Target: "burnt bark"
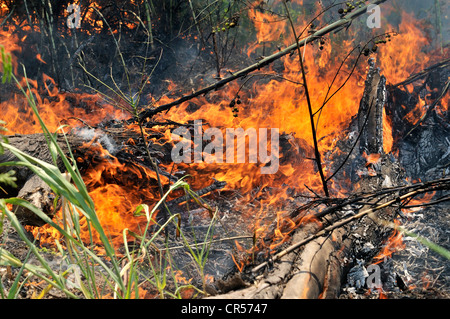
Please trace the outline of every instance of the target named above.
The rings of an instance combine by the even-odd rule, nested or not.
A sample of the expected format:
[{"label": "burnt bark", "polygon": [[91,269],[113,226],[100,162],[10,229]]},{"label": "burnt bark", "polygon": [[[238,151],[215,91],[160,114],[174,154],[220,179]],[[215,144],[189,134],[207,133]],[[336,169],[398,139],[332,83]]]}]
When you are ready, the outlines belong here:
[{"label": "burnt bark", "polygon": [[[372,220],[370,214],[371,201],[375,203],[380,203],[380,199],[376,197],[367,201],[368,205],[357,206],[352,214],[358,218],[346,217],[342,209],[346,205],[338,203],[316,213],[316,218],[321,224],[311,223],[298,227],[291,239],[289,246],[274,256],[273,269],[269,270],[269,265],[261,267],[264,263],[253,268],[252,273],[257,274],[266,271],[257,277],[253,285],[243,289],[216,296],[213,298],[273,298],[294,299],[338,298],[341,289],[347,267],[351,267],[351,262],[346,264],[347,259],[352,261],[359,252],[363,251],[362,244],[366,242],[373,243],[376,248],[387,235],[389,231]],[[361,100],[357,121],[361,137],[359,143],[361,155],[364,151],[367,154],[377,153],[382,155],[383,166],[377,170],[376,176],[367,176],[360,180],[360,191],[374,192],[383,188],[387,177],[391,181],[390,186],[395,185],[401,175],[397,166],[383,152],[383,110],[386,100],[386,80],[375,65],[374,60],[370,59],[364,94]],[[299,212],[294,211],[289,218],[294,221],[301,220],[304,216],[312,213],[317,206],[311,205],[305,205],[305,209]],[[380,209],[377,214],[391,219],[394,213],[390,207]],[[330,202],[321,201],[320,204],[330,205]],[[368,212],[360,217],[358,212]],[[376,249],[371,253],[376,254]]]},{"label": "burnt bark", "polygon": [[[143,148],[139,141],[139,137],[134,133],[118,131],[120,132],[108,134],[106,139],[106,134],[94,136],[91,134],[85,135],[74,132],[65,136],[61,135],[57,135],[57,141],[66,156],[70,156],[69,148],[77,161],[77,165],[81,171],[95,165],[104,160],[104,154],[99,154],[98,149],[91,146],[98,142],[104,149],[112,148],[111,144],[118,145],[122,145],[121,147],[115,146],[114,154],[122,162],[141,168],[141,166],[151,169],[150,165],[127,152],[125,149],[134,148],[134,153],[138,153],[138,149]],[[6,192],[0,192],[0,198],[18,197],[28,201],[52,218],[58,210],[60,205],[60,199],[56,203],[57,196],[33,171],[23,165],[0,166],[0,173],[6,172],[11,170],[15,171],[17,189],[10,186],[1,186]],[[8,143],[22,151],[38,159],[57,166],[61,172],[65,172],[64,164],[60,158],[54,163],[48,147],[47,140],[43,133],[36,133],[38,134],[8,136]],[[15,211],[16,215],[21,222],[26,225],[39,226],[43,226],[43,221],[32,212],[19,207]],[[0,155],[0,163],[15,162],[19,160],[10,152],[6,150],[4,154]],[[162,156],[163,152],[155,146],[151,148],[152,155]],[[131,142],[131,145],[124,147],[130,138],[137,142]]]},{"label": "burnt bark", "polygon": [[386,86],[386,80],[384,76],[380,74],[380,70],[375,65],[375,61],[372,59],[369,60],[369,69],[366,80],[364,93],[360,103],[358,114],[358,128],[361,132],[360,143],[360,153],[373,154],[381,154],[383,151],[383,109],[387,99]]},{"label": "burnt bark", "polygon": [[[57,196],[47,184],[41,179],[30,169],[24,166],[18,165],[0,167],[0,173],[11,170],[15,171],[17,188],[9,187],[4,187],[6,193],[0,193],[0,198],[17,197],[25,199],[51,217],[57,212],[60,206],[60,200],[56,201]],[[40,160],[53,164],[53,160],[49,150],[46,137],[43,133],[26,135],[14,135],[8,137],[8,143],[14,146],[20,150]],[[22,224],[34,226],[41,226],[45,223],[32,212],[22,207],[16,207],[14,211],[19,220]],[[80,149],[87,140],[75,135],[67,135],[67,143],[63,136],[58,136],[58,144],[66,155],[69,153],[69,144],[71,149]],[[15,162],[19,160],[10,152],[6,150],[4,154],[0,155],[0,163],[11,162]],[[61,171],[64,171],[64,166],[60,158],[55,163]]]}]

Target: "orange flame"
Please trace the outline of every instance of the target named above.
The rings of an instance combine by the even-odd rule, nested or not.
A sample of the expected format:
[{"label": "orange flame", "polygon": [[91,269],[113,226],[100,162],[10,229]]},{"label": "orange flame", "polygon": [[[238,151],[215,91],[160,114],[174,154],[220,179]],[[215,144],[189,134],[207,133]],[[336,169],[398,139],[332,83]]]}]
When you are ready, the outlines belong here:
[{"label": "orange flame", "polygon": [[[169,113],[171,120],[183,123],[198,119],[207,119],[209,127],[228,128],[279,128],[280,133],[286,138],[278,172],[272,175],[261,175],[258,163],[235,163],[213,164],[199,163],[174,165],[174,170],[186,170],[191,176],[193,188],[202,188],[213,178],[227,182],[226,190],[239,189],[245,195],[241,202],[243,222],[260,238],[268,228],[263,219],[270,213],[277,224],[272,249],[288,240],[290,233],[302,223],[286,217],[286,199],[291,198],[288,187],[298,192],[306,191],[306,185],[315,192],[322,193],[321,181],[314,162],[314,148],[308,111],[297,54],[282,57],[283,70],[277,73],[270,66],[263,75],[247,83],[231,82],[222,90],[215,91],[184,103]],[[328,88],[337,70],[335,66],[353,46],[350,40],[342,40],[341,49],[332,51],[331,40],[326,39],[321,51],[314,44],[302,48],[319,142],[319,152],[324,155],[336,152],[337,145],[352,118],[357,114],[364,87],[364,67],[357,67],[354,75],[347,80],[348,67],[337,75],[334,88],[346,81],[346,85],[322,108]],[[95,150],[106,160],[93,166],[86,172],[85,181],[95,202],[99,217],[110,235],[119,243],[124,227],[136,232],[142,220],[131,215],[134,207],[140,203],[155,201],[157,192],[152,187],[150,181],[154,180],[153,172],[143,169],[137,169],[123,164],[99,148]],[[37,81],[30,80],[40,113],[50,130],[55,131],[62,123],[77,124],[72,118],[80,118],[92,126],[108,118],[124,119],[125,114],[94,95],[65,93],[59,92],[52,78],[43,75],[44,89],[39,89]],[[428,43],[425,33],[413,15],[403,12],[398,35],[389,43],[380,47],[377,58],[377,64],[390,83],[398,83],[415,71],[423,69],[430,60],[429,55],[421,51]],[[294,42],[287,21],[278,16],[255,9],[259,1],[255,1],[248,13],[256,28],[256,42],[247,46],[248,57],[263,45],[269,51],[279,44],[286,45]],[[22,96],[12,93],[8,100],[1,100],[2,120],[6,121],[10,133],[30,134],[41,131],[39,125]],[[19,37],[13,33],[0,30],[0,41],[10,53],[21,52]],[[143,179],[151,187],[145,190],[122,179],[123,188],[115,182],[105,182],[126,174]],[[384,152],[389,153],[392,148],[392,122],[383,116]],[[95,31],[104,27],[92,8],[86,13],[85,20]],[[234,118],[228,105],[239,92],[241,104],[236,105],[239,115]],[[422,101],[412,119],[423,114],[425,101]],[[164,96],[155,105],[160,105],[173,101],[170,97]],[[255,210],[247,204],[257,197],[259,205]],[[325,175],[330,175],[328,158],[324,157]],[[332,179],[329,183],[338,193],[340,183]],[[303,16],[296,22],[300,29],[306,27]],[[375,161],[378,154],[369,154],[368,163]],[[448,110],[448,101],[442,100],[442,110]],[[169,90],[175,90],[177,85],[169,81]],[[164,131],[166,141],[171,141],[169,131]],[[17,59],[13,53],[13,65],[17,69]],[[89,147],[95,148],[95,144],[90,142]],[[87,107],[75,107],[82,104]]]},{"label": "orange flame", "polygon": [[386,154],[390,153],[392,149],[393,145],[392,124],[392,122],[390,118],[386,116],[386,112],[384,108],[383,109],[383,149]]},{"label": "orange flame", "polygon": [[[401,250],[405,248],[405,244],[403,242],[403,236],[398,230],[394,230],[390,237],[388,238],[384,247],[380,253],[376,256],[375,255],[374,260],[377,261],[373,264],[376,264],[381,263],[384,259],[389,257],[395,252]],[[395,224],[399,224],[399,220],[395,220]]]}]

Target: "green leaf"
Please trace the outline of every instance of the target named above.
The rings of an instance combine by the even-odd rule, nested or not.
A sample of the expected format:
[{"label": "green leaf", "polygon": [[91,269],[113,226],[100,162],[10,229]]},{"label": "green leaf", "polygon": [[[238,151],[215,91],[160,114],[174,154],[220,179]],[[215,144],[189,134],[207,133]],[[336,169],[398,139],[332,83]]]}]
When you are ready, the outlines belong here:
[{"label": "green leaf", "polygon": [[15,172],[16,171],[11,170],[5,173],[0,173],[0,183],[16,188],[17,188],[17,184],[15,183],[17,180],[18,179],[14,176]]},{"label": "green leaf", "polygon": [[3,72],[2,83],[10,82],[11,81],[12,73],[12,60],[11,55],[10,53],[6,53],[4,47],[0,45],[1,59],[2,66],[3,68]]},{"label": "green leaf", "polygon": [[30,272],[20,285],[19,285],[23,271],[24,269],[25,271],[25,266],[31,254],[31,250],[29,250],[22,266],[19,270],[13,283],[9,291],[7,299],[16,299],[17,295],[22,287],[29,278],[31,277],[32,273]]}]

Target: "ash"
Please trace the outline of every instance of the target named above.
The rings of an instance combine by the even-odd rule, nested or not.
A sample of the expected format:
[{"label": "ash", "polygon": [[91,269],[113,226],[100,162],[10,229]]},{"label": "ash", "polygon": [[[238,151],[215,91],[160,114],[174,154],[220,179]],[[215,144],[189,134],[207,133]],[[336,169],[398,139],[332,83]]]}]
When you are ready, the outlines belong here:
[{"label": "ash", "polygon": [[[434,289],[450,296],[450,267],[448,259],[439,254],[411,237],[404,237],[403,241],[405,245],[404,249],[398,252],[392,257],[395,271],[409,287],[419,289]],[[449,233],[450,231],[450,222],[448,216],[448,205],[444,204],[425,208],[408,214],[403,218],[404,222],[403,226],[409,231],[413,232],[450,251]]]},{"label": "ash", "polygon": [[[417,299],[445,299],[450,298],[450,267],[448,259],[411,237],[403,236],[404,248],[397,251],[379,263],[381,284],[380,289],[370,289],[370,284],[368,267],[372,265],[372,261],[360,259],[347,273],[345,285],[340,296],[341,299],[373,299],[383,297],[394,299],[412,298]],[[450,251],[449,229],[450,223],[448,216],[448,205],[442,204],[432,206],[406,214],[402,218],[402,225],[405,229],[418,235]]]},{"label": "ash", "polygon": [[[379,263],[382,287],[378,289],[369,289],[367,282],[370,275],[368,267],[374,263],[373,258],[369,253],[372,249],[366,245],[357,259],[351,261],[351,265],[346,275],[340,298],[344,299],[381,298],[408,298],[425,299],[450,298],[450,273],[449,260],[437,251],[424,244],[415,238],[403,235],[403,248],[399,249]],[[438,91],[442,90],[450,74],[450,69],[446,66],[435,70],[426,78],[424,84],[414,85],[413,93],[408,93],[398,86],[393,86],[388,90],[389,94],[386,110],[393,117],[393,135],[398,153],[398,161],[405,173],[402,184],[409,184],[413,181],[419,180],[424,182],[445,177],[450,174],[450,131],[449,120],[450,112],[439,113],[432,109],[419,123],[409,124],[403,119],[406,113],[417,104],[418,97],[431,94],[428,87],[439,88],[433,92],[435,98]],[[406,210],[396,209],[402,226],[406,231],[413,233],[446,250],[450,250],[450,219],[448,215],[450,201],[445,201],[428,205],[426,204],[449,195],[449,190],[442,190],[435,193],[432,198],[424,201],[425,206],[414,205]],[[385,180],[386,186],[390,186],[390,180]],[[400,105],[407,105],[406,112]],[[448,94],[442,98],[448,99]]]}]

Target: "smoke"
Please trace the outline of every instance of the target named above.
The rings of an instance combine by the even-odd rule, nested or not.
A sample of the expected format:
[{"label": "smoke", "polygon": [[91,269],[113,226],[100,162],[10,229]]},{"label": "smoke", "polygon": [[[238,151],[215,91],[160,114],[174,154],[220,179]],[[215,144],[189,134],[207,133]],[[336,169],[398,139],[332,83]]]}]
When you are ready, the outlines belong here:
[{"label": "smoke", "polygon": [[76,134],[86,141],[91,141],[95,139],[102,145],[102,147],[106,149],[111,155],[115,155],[119,150],[119,148],[113,139],[110,138],[106,133],[96,130],[92,128],[80,128],[75,131],[75,135]]}]

